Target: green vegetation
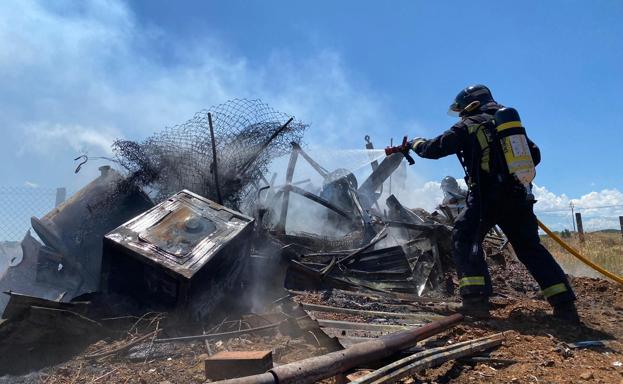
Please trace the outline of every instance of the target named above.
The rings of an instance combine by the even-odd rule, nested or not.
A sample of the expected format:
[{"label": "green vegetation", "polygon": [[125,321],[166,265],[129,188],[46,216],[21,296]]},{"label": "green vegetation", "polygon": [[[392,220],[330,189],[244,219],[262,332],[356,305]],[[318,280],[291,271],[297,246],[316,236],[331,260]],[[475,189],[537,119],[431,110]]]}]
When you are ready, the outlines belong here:
[{"label": "green vegetation", "polygon": [[[587,258],[608,270],[618,275],[623,275],[623,238],[620,231],[600,231],[585,234],[585,242],[581,244],[577,233],[570,233],[564,239],[570,246],[574,248]],[[554,256],[566,272],[575,275],[602,277],[599,273],[592,270],[570,254],[548,236],[544,235],[541,238],[543,244]]]}]

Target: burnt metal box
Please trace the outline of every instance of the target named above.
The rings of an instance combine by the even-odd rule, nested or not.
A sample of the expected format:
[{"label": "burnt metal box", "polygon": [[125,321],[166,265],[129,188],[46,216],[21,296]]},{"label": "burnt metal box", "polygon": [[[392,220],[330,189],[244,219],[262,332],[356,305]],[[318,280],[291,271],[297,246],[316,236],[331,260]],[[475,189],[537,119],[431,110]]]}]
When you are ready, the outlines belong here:
[{"label": "burnt metal box", "polygon": [[210,314],[238,284],[240,275],[249,257],[253,219],[184,189],[149,210],[125,223],[107,234],[104,239],[103,270],[104,290],[129,295],[150,309],[163,310],[179,309],[184,311],[196,319],[204,318]]}]

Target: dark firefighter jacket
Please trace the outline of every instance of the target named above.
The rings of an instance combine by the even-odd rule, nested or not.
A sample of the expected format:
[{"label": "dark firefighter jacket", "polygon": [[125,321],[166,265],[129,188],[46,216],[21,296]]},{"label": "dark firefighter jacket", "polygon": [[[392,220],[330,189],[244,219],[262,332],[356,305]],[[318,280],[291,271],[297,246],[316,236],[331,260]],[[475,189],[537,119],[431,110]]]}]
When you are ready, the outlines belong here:
[{"label": "dark firefighter jacket", "polygon": [[[454,154],[458,156],[467,174],[467,182],[470,189],[480,185],[484,187],[495,182],[497,174],[503,172],[499,162],[503,161],[501,151],[492,138],[494,127],[492,120],[494,113],[503,106],[496,104],[485,106],[480,112],[464,118],[442,134],[435,138],[425,141],[417,146],[416,153],[422,158],[436,159]],[[539,164],[541,158],[539,149],[529,138],[528,141],[531,154],[535,165]]]}]

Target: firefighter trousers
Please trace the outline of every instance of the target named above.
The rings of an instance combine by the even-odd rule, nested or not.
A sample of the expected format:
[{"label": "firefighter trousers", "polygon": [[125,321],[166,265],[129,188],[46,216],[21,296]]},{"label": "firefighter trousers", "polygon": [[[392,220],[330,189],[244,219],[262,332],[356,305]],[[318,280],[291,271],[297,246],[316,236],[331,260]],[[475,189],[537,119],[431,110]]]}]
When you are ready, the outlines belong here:
[{"label": "firefighter trousers", "polygon": [[467,205],[455,222],[452,236],[454,257],[458,272],[460,292],[462,296],[490,296],[492,292],[491,279],[482,248],[482,241],[491,228],[496,224],[500,227],[512,245],[518,258],[525,266],[540,286],[544,297],[553,305],[575,300],[575,296],[564,272],[547,249],[540,243],[537,220],[533,212],[533,204],[526,201],[524,196],[513,196],[513,194],[498,193],[484,198],[480,194],[470,192],[467,201]]}]

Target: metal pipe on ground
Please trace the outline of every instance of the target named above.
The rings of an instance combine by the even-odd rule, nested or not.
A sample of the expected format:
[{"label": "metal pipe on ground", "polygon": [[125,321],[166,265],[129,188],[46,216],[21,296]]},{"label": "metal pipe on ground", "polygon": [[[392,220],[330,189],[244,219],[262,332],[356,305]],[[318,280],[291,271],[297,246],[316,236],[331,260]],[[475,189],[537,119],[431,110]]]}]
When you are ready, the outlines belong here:
[{"label": "metal pipe on ground", "polygon": [[388,357],[401,350],[407,349],[422,340],[444,331],[460,323],[463,319],[462,314],[454,314],[421,327],[395,333],[376,339],[354,345],[344,350],[323,355],[276,367],[265,373],[257,375],[215,382],[219,384],[285,384],[296,383],[303,384],[312,383],[347,371],[356,367]]}]

